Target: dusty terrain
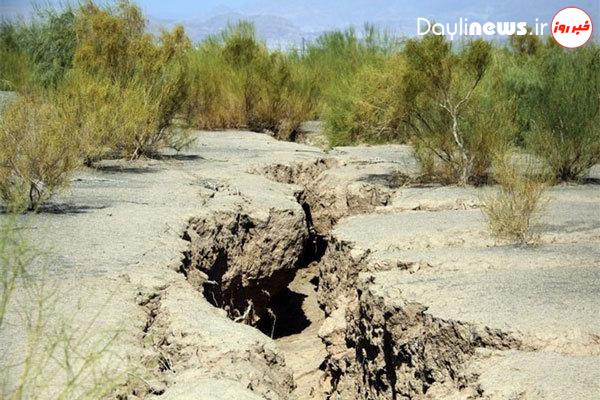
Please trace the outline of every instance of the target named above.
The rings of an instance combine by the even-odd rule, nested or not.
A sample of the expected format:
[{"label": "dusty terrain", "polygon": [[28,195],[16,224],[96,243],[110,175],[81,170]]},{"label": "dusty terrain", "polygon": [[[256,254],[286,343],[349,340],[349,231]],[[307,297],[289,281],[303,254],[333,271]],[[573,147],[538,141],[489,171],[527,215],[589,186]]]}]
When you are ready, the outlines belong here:
[{"label": "dusty terrain", "polygon": [[[122,398],[201,399],[596,399],[600,394],[600,194],[597,168],[587,184],[556,187],[551,191],[548,209],[537,226],[538,246],[520,247],[498,244],[488,234],[475,189],[406,185],[401,177],[417,175],[418,167],[407,146],[339,147],[328,152],[307,145],[279,142],[263,134],[228,131],[198,133],[195,146],[183,154],[165,154],[164,159],[133,162],[106,162],[99,169],[79,171],[70,191],[58,197],[41,213],[23,219],[28,238],[45,253],[35,262],[35,271],[59,295],[49,315],[52,323],[66,325],[87,347],[108,341],[117,333],[100,362],[106,374],[126,373],[127,379],[114,393]],[[24,328],[15,315],[0,339],[3,367],[19,363],[26,352]],[[50,374],[60,359],[44,366],[49,378],[48,399],[64,380],[63,374]],[[15,367],[7,386],[19,379]]]}]

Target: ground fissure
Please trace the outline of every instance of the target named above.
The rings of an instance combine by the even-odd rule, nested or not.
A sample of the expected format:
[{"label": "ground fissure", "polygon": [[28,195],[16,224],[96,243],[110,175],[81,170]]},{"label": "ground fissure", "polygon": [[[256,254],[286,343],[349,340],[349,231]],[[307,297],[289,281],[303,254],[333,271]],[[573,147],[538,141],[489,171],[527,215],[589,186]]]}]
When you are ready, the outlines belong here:
[{"label": "ground fissure", "polygon": [[[402,289],[391,293],[378,291],[380,273],[388,271],[404,276],[435,274],[438,267],[435,257],[406,257],[402,252],[440,246],[454,249],[472,245],[493,248],[494,242],[481,231],[458,232],[417,242],[420,232],[438,226],[441,231],[453,225],[442,218],[459,219],[478,213],[478,196],[474,191],[423,185],[393,185],[393,176],[398,173],[396,166],[377,161],[375,169],[369,162],[323,158],[310,162],[270,165],[253,172],[296,188],[295,197],[304,215],[306,233],[301,240],[303,250],[298,252],[290,275],[277,281],[281,284],[276,291],[268,279],[257,281],[255,287],[267,288],[266,314],[254,326],[275,339],[294,375],[296,386],[294,393],[300,399],[326,398],[337,399],[443,398],[455,396],[484,399],[491,390],[480,383],[480,371],[471,367],[487,357],[497,357],[512,352],[535,353],[549,347],[526,333],[508,328],[497,329],[493,323],[470,322],[460,316],[445,318],[429,313],[428,301],[415,300]],[[339,233],[332,234],[341,219],[347,226],[355,215],[382,220],[390,219],[387,215],[418,220],[418,225],[398,223],[401,234],[394,246],[382,249],[341,239]],[[405,177],[415,173],[409,169],[400,174]],[[416,238],[410,237],[411,229],[415,229]],[[428,223],[430,218],[444,223]],[[245,297],[244,289],[235,291]]]},{"label": "ground fissure", "polygon": [[[297,387],[295,393],[298,398],[323,398],[331,388],[331,376],[328,376],[326,347],[319,332],[326,313],[326,301],[319,297],[325,292],[319,289],[321,279],[330,280],[330,274],[335,275],[336,271],[324,271],[320,259],[327,253],[330,231],[342,217],[371,211],[388,204],[394,187],[392,178],[381,179],[380,174],[370,181],[370,172],[364,174],[364,182],[349,174],[341,182],[336,175],[327,173],[339,167],[346,168],[346,163],[332,158],[319,158],[313,161],[285,164],[273,164],[250,172],[294,188],[294,197],[302,212],[303,226],[287,221],[284,225],[277,222],[285,216],[269,211],[269,217],[262,221],[256,221],[242,205],[234,215],[229,213],[192,219],[182,237],[190,243],[180,270],[191,284],[202,292],[207,301],[217,307],[225,309],[232,320],[253,326],[277,341],[295,377]],[[246,272],[259,268],[252,265],[275,264],[284,267],[267,275],[255,274],[251,277],[233,274],[242,259],[246,260]],[[255,257],[251,260],[246,259],[249,249],[256,246],[266,251],[251,252]],[[393,176],[393,169],[387,168],[381,175]],[[274,258],[273,254],[286,254],[281,258]],[[269,250],[256,244],[269,244]],[[287,245],[288,251],[279,251]],[[270,258],[263,263],[264,255]],[[337,204],[345,204],[338,210]]]},{"label": "ground fissure", "polygon": [[[411,176],[419,172],[406,146],[381,146],[334,149],[327,154],[306,146],[278,142],[264,135],[241,132],[202,132],[190,157],[160,161],[118,162],[118,170],[83,171],[66,200],[79,213],[39,214],[31,234],[34,240],[46,241],[57,249],[56,265],[68,296],[60,300],[65,314],[74,314],[74,304],[87,311],[75,325],[123,331],[114,353],[120,362],[108,363],[116,372],[133,371],[127,396],[179,400],[190,398],[268,400],[307,399],[419,399],[596,398],[600,350],[597,307],[600,224],[597,212],[597,185],[553,187],[551,206],[539,225],[540,244],[535,247],[497,246],[483,223],[476,190],[432,185],[398,185],[393,175]],[[12,332],[0,342],[17,358],[22,332]],[[90,321],[105,304],[109,305],[99,321]],[[114,237],[122,238],[123,246],[114,246]]]}]

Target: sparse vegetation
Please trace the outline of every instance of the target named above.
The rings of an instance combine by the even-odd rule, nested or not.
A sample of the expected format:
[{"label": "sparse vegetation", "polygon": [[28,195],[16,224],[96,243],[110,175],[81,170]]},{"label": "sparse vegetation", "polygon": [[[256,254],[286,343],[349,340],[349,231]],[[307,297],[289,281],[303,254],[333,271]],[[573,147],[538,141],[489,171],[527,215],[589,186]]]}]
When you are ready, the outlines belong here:
[{"label": "sparse vegetation", "polygon": [[47,398],[66,399],[93,399],[104,398],[126,382],[125,375],[108,371],[102,361],[102,357],[110,357],[111,347],[118,336],[118,332],[102,334],[83,329],[77,331],[71,321],[58,319],[53,316],[57,293],[46,284],[42,271],[36,270],[37,277],[32,276],[31,263],[39,255],[24,238],[16,216],[9,215],[0,220],[0,333],[4,339],[9,334],[22,335],[24,344],[19,353],[1,354],[0,359],[3,368],[0,374],[0,398],[8,400],[18,400]]},{"label": "sparse vegetation", "polygon": [[26,273],[27,268],[32,258],[32,254],[18,234],[15,228],[16,218],[12,216],[0,224],[0,322],[0,329],[4,324],[7,310],[10,306],[13,294],[19,281]]},{"label": "sparse vegetation", "polygon": [[[487,323],[484,313],[508,294],[515,313],[528,316],[532,308],[518,296],[532,294],[512,283],[535,275],[537,268],[503,268],[497,259],[509,253],[497,248],[486,254],[497,258],[474,263],[462,271],[495,293],[481,306],[478,289],[459,306],[484,316],[466,324],[423,314],[425,307],[397,307],[394,315],[378,296],[356,296],[356,242],[376,240],[392,254],[408,248],[425,255],[414,263],[389,263],[398,283],[409,273],[425,277],[457,264],[453,257],[427,261],[428,256],[450,251],[459,256],[482,247],[489,239],[476,237],[480,215],[469,189],[437,188],[440,184],[491,185],[482,197],[482,209],[494,238],[507,243],[534,244],[536,221],[544,210],[546,189],[553,182],[581,179],[600,158],[600,51],[596,43],[570,52],[527,35],[512,37],[509,46],[478,40],[453,44],[439,35],[400,41],[368,25],[363,33],[350,30],[325,33],[302,52],[273,50],[260,40],[251,24],[241,22],[199,43],[192,43],[181,26],[151,35],[140,8],[125,0],[107,4],[85,0],[78,5],[40,12],[35,19],[0,23],[0,89],[16,92],[0,111],[0,339],[5,345],[0,356],[0,399],[123,399],[192,396],[230,387],[232,395],[280,397],[326,394],[352,398],[352,381],[363,379],[355,396],[388,397],[463,396],[481,394],[481,384],[463,375],[464,363],[483,344],[489,348],[519,348],[519,343]],[[585,264],[566,272],[589,276],[587,248],[596,225],[570,219],[575,211],[587,218],[594,187],[560,192],[572,209],[545,225],[544,236],[561,245],[510,256],[508,266],[535,259],[545,266],[536,294],[535,309],[554,315],[538,289],[563,279],[559,265]],[[192,142],[191,129],[243,128],[267,133],[281,140],[295,140],[301,122],[320,119],[305,125],[305,140],[321,139],[316,132],[324,120],[330,145],[396,142],[410,144],[423,170],[420,176],[402,146],[333,152],[329,158],[307,146],[275,146],[253,137],[251,146],[239,145],[240,134],[204,138],[210,148],[149,163],[98,163],[104,159],[159,157],[166,146],[180,151]],[[336,346],[325,346],[315,334],[319,325],[345,313],[348,306],[362,309],[357,330],[321,332],[320,338]],[[85,170],[67,204],[43,206],[55,193],[67,187],[75,170],[82,164],[97,171]],[[60,255],[38,261],[24,236],[61,245]],[[284,340],[282,353],[247,329],[220,320],[223,315]],[[243,171],[259,173],[277,180],[261,193],[247,190],[256,181]],[[24,210],[53,212],[36,220],[35,231],[21,225]],[[541,171],[524,167],[506,154],[534,154]],[[394,223],[404,230],[418,225],[417,234],[395,247]],[[445,274],[449,295],[460,290],[464,274]],[[339,236],[335,223],[358,212],[363,214]],[[553,288],[551,300],[564,293],[590,289],[573,280],[578,285]],[[408,334],[400,328],[386,330],[387,338],[369,334],[383,331],[379,323],[411,325]],[[287,356],[293,347],[314,349],[307,360]],[[588,340],[581,335],[565,344],[577,353]],[[217,307],[222,315],[206,309],[196,288]],[[544,367],[549,358],[535,356],[527,363]],[[111,239],[115,235],[129,239],[113,249]],[[177,234],[181,218],[187,219],[187,233]],[[330,350],[345,350],[353,357],[337,357]],[[566,264],[561,260],[574,252],[583,253]],[[190,210],[203,208],[200,218],[190,218]],[[362,224],[378,230],[377,236],[360,229]],[[110,312],[103,314],[99,303],[109,302]],[[300,383],[296,389],[291,377],[303,373]],[[378,213],[387,204],[394,216]],[[242,373],[250,379],[230,385]],[[52,276],[43,275],[44,264],[52,268]],[[177,270],[159,270],[161,261]],[[287,166],[273,164],[279,154]],[[327,244],[343,243],[333,253]],[[481,333],[469,338],[469,326]],[[240,337],[209,338],[222,333]],[[314,276],[322,290],[314,292]],[[506,357],[509,366],[521,360]],[[545,338],[548,328],[534,333]]]},{"label": "sparse vegetation", "polygon": [[312,44],[308,46],[307,53],[301,60],[300,67],[304,70],[307,77],[317,83],[316,93],[318,97],[313,102],[315,115],[323,118],[326,124],[326,132],[331,146],[362,142],[367,143],[385,142],[400,135],[398,122],[402,117],[402,105],[398,101],[399,93],[398,79],[404,66],[403,58],[396,56],[400,46],[399,40],[367,24],[360,34],[353,29],[325,33]]},{"label": "sparse vegetation", "polygon": [[533,238],[532,225],[541,213],[544,205],[543,195],[549,183],[548,178],[531,167],[525,167],[505,157],[495,163],[493,176],[498,185],[497,188],[492,189],[482,196],[482,209],[487,218],[490,229],[493,235],[500,240],[522,244],[531,243]]},{"label": "sparse vegetation", "polygon": [[[177,26],[172,32],[163,31],[157,44],[152,36],[145,32],[145,21],[139,8],[127,2],[119,2],[116,7],[103,9],[93,3],[89,2],[82,6],[78,15],[76,29],[78,44],[74,56],[74,67],[79,76],[101,82],[105,86],[104,91],[117,91],[122,102],[110,105],[119,122],[128,121],[127,126],[119,132],[118,141],[113,148],[120,155],[132,158],[154,154],[161,148],[183,140],[179,136],[186,131],[171,128],[171,123],[181,109],[187,97],[187,69],[183,60],[186,52],[191,46],[182,28]],[[86,112],[80,112],[81,117],[86,118]],[[105,145],[104,139],[100,144]]]},{"label": "sparse vegetation", "polygon": [[441,36],[428,36],[420,40],[407,40],[403,47],[390,47],[375,54],[386,55],[378,61],[374,58],[347,79],[341,81],[325,112],[329,138],[334,145],[362,142],[409,142],[414,145],[416,154],[422,165],[424,178],[443,182],[484,183],[488,178],[492,155],[502,151],[514,135],[514,104],[503,89],[503,70],[505,53],[492,48],[489,44],[480,40],[469,43],[457,51]]},{"label": "sparse vegetation", "polygon": [[[431,35],[403,42],[367,24],[360,34],[353,30],[327,32],[307,46],[305,53],[272,51],[257,37],[252,25],[243,21],[193,46],[180,25],[155,37],[146,31],[146,23],[140,8],[125,0],[102,7],[91,1],[58,10],[40,9],[34,19],[0,23],[0,89],[19,91],[21,110],[12,107],[2,123],[6,146],[2,150],[2,201],[25,201],[33,209],[66,183],[68,174],[80,161],[89,166],[104,158],[152,156],[168,145],[179,150],[191,143],[188,127],[205,129],[242,128],[271,133],[279,139],[294,140],[300,123],[313,118],[324,119],[330,145],[395,142],[411,143],[421,163],[424,177],[434,181],[480,184],[488,181],[493,154],[500,154],[511,144],[546,159],[558,180],[580,179],[600,158],[600,51],[594,42],[574,51],[567,51],[530,35],[511,37],[509,48],[496,48],[480,39],[455,47],[442,37]],[[59,142],[65,157],[59,161],[52,158],[56,148],[37,155],[31,138],[41,136],[48,142]],[[16,164],[29,160],[28,169]],[[38,133],[20,131],[31,128]]]},{"label": "sparse vegetation", "polygon": [[330,99],[324,113],[324,117],[326,121],[328,137],[332,146],[359,142],[366,143],[382,143],[392,141],[408,141],[408,132],[404,123],[408,111],[403,97],[402,77],[406,70],[405,57],[401,54],[397,54],[388,59],[362,67],[360,71],[351,78],[345,81],[341,81],[335,89],[331,89]]},{"label": "sparse vegetation", "polygon": [[89,1],[76,9],[68,8],[62,11],[41,11],[31,23],[4,23],[0,26],[1,88],[19,91],[23,96],[3,112],[0,124],[0,192],[3,203],[11,208],[23,206],[30,210],[35,209],[59,189],[68,184],[70,174],[81,160],[88,166],[105,157],[137,158],[154,154],[166,146],[181,148],[190,142],[188,131],[173,123],[187,98],[187,68],[184,58],[191,45],[182,28],[178,27],[171,32],[163,32],[157,40],[145,32],[145,22],[139,8],[123,0],[114,6],[102,8]]},{"label": "sparse vegetation", "polygon": [[491,45],[481,40],[470,42],[460,50],[454,51],[449,43],[441,36],[428,36],[419,41],[410,39],[404,51],[407,58],[408,70],[404,77],[404,101],[408,109],[405,121],[410,131],[411,142],[415,147],[416,154],[428,175],[433,175],[446,182],[457,182],[463,184],[486,182],[493,154],[500,152],[510,138],[510,125],[509,106],[496,98],[492,87],[496,84],[488,72],[494,67],[494,55]]}]

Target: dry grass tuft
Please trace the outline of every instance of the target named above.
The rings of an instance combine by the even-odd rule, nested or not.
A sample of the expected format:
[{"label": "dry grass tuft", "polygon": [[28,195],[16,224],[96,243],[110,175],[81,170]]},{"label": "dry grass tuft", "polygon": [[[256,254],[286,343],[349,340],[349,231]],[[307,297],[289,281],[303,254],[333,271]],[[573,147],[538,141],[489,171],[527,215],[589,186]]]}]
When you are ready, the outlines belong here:
[{"label": "dry grass tuft", "polygon": [[544,206],[543,195],[549,184],[548,179],[542,176],[531,173],[531,167],[523,170],[511,162],[505,160],[496,164],[494,171],[494,177],[499,186],[496,190],[491,191],[482,196],[482,209],[488,220],[489,226],[493,235],[500,240],[521,244],[532,244],[535,240],[531,227],[540,214]]}]

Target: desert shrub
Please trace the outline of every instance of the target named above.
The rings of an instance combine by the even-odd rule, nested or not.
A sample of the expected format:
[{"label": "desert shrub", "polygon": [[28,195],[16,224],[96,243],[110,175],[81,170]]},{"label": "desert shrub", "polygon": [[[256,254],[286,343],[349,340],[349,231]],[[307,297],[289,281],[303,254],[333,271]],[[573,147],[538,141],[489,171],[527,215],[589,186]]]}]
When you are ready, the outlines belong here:
[{"label": "desert shrub", "polygon": [[75,11],[69,7],[59,11],[48,7],[38,10],[37,17],[25,31],[22,41],[30,60],[35,65],[36,79],[44,86],[54,85],[61,80],[72,66],[73,54],[76,46],[75,29]]},{"label": "desert shrub", "polygon": [[366,47],[361,41],[357,33],[354,28],[350,28],[344,31],[337,31],[325,32],[317,38],[315,42],[308,45],[307,53],[305,62],[313,68],[318,66],[324,85],[330,84],[341,77],[351,75],[365,63]]},{"label": "desert shrub", "polygon": [[198,128],[230,128],[247,127],[252,130],[273,132],[277,137],[284,139],[292,138],[300,123],[307,119],[311,111],[311,100],[314,96],[312,82],[306,80],[297,66],[293,58],[284,53],[268,50],[265,44],[258,40],[253,26],[245,21],[229,27],[219,35],[210,37],[189,55],[189,101],[186,108],[188,117]]},{"label": "desert shrub", "polygon": [[0,90],[5,91],[12,91],[24,86],[30,81],[31,73],[29,61],[26,54],[17,50],[13,50],[0,46]]},{"label": "desert shrub", "polygon": [[90,0],[75,8],[67,7],[58,12],[49,8],[40,10],[31,22],[7,22],[0,25],[0,54],[4,56],[0,62],[0,86],[9,89],[18,89],[23,92],[39,92],[38,86],[46,87],[48,100],[67,118],[64,129],[77,138],[77,145],[86,164],[110,156],[136,157],[154,154],[163,146],[181,147],[190,142],[189,131],[171,124],[178,116],[187,97],[187,74],[185,54],[192,45],[181,27],[162,32],[158,38],[145,32],[145,20],[139,8],[126,1],[120,1],[111,6],[101,7]]},{"label": "desert shrub", "polygon": [[544,204],[542,199],[544,192],[548,186],[548,178],[531,167],[521,165],[505,157],[500,161],[495,163],[493,176],[498,185],[497,189],[489,191],[482,196],[482,209],[487,218],[490,229],[494,236],[502,240],[524,244],[530,242],[533,237],[531,230],[532,224],[539,216]]},{"label": "desert shrub", "polygon": [[15,90],[27,84],[31,77],[31,71],[30,62],[28,56],[20,47],[17,41],[16,33],[17,29],[15,24],[12,24],[6,21],[0,21],[0,90]]},{"label": "desert shrub", "polygon": [[[12,88],[20,88],[26,83],[33,83],[47,87],[55,84],[60,81],[72,66],[73,53],[76,45],[75,30],[75,10],[66,5],[60,11],[51,7],[37,8],[36,12],[30,20],[0,21],[0,52],[9,59],[2,62],[12,62],[12,77],[2,79],[12,82]],[[26,59],[28,79],[24,79],[22,61]],[[4,72],[11,74],[10,69]],[[15,76],[19,74],[19,79]]]},{"label": "desert shrub", "polygon": [[[134,81],[123,89],[122,94],[121,111],[125,119],[130,118],[122,130],[122,139],[117,147],[122,156],[134,159],[146,155],[152,155],[165,146],[180,149],[184,143],[190,143],[188,130],[178,128],[172,124],[174,118],[179,109],[179,102],[176,98],[179,85],[179,78],[173,77],[168,73],[152,84],[148,85]],[[176,71],[172,73],[177,75]]]},{"label": "desert shrub", "polygon": [[5,21],[0,21],[0,89],[5,91],[14,90],[23,85],[29,80],[30,72],[29,61],[26,54],[20,49],[16,41],[16,37],[15,33],[16,29],[15,25]]},{"label": "desert shrub", "polygon": [[259,131],[269,130],[276,133],[277,138],[288,140],[293,140],[298,127],[302,122],[306,120],[311,112],[311,87],[304,85],[291,61],[284,53],[274,52],[267,57],[260,61],[257,67],[257,90],[261,93],[249,109],[248,124],[251,129]]},{"label": "desert shrub", "polygon": [[76,140],[65,126],[69,117],[61,108],[35,94],[13,100],[6,108],[0,117],[0,196],[6,207],[13,209],[27,208],[29,210],[34,210],[55,192],[68,184],[71,172],[77,167],[79,156],[76,144]]},{"label": "desert shrub", "polygon": [[427,173],[433,173],[444,180],[464,184],[486,181],[493,155],[503,146],[511,126],[506,125],[511,119],[505,117],[510,107],[493,98],[495,93],[485,89],[485,85],[494,86],[493,79],[486,83],[487,74],[493,63],[493,51],[490,44],[481,40],[470,42],[460,49],[453,51],[450,44],[441,36],[429,35],[420,40],[409,40],[404,50],[407,64],[407,72],[404,76],[403,87],[403,101],[408,107],[405,121],[411,132],[411,140],[422,165],[431,169]]},{"label": "desert shrub", "polygon": [[338,82],[336,89],[332,89],[324,114],[326,125],[326,132],[331,146],[346,145],[359,142],[368,143],[377,143],[406,140],[406,128],[403,121],[406,116],[406,107],[402,97],[402,77],[405,70],[405,63],[402,54],[397,54],[384,61],[364,66],[347,80]]},{"label": "desert shrub", "polygon": [[355,75],[368,66],[379,65],[391,54],[397,51],[399,47],[398,41],[386,32],[377,29],[372,25],[366,24],[361,32],[357,32],[353,27],[343,31],[336,31],[326,32],[321,35],[313,42],[308,44],[306,51],[300,58],[300,68],[304,69],[307,79],[315,83],[314,114],[320,117],[331,106],[344,97],[344,93],[350,94],[355,90],[351,83],[355,80]]},{"label": "desert shrub", "polygon": [[146,141],[157,139],[158,125],[158,104],[143,85],[132,84],[122,87],[106,77],[94,77],[80,71],[74,71],[58,90],[47,94],[51,100],[66,116],[64,128],[74,139],[72,145],[77,147],[84,164],[91,166],[95,161],[113,157],[135,157],[138,146],[148,152]]},{"label": "desert shrub", "polygon": [[[111,104],[105,104],[105,109],[114,111],[112,127],[119,142],[106,141],[106,135],[100,133],[99,152],[88,154],[92,159],[106,153],[104,149],[106,144],[112,145],[111,150],[123,156],[135,158],[156,153],[161,147],[173,145],[179,147],[189,142],[189,131],[182,129],[176,129],[171,126],[187,99],[188,75],[185,53],[192,47],[182,27],[178,26],[170,32],[163,31],[157,40],[145,31],[145,21],[139,8],[126,1],[122,1],[112,8],[101,8],[90,1],[82,6],[77,17],[76,30],[78,44],[74,56],[74,68],[79,76],[86,76],[98,80],[97,86],[103,87],[109,99],[114,99],[116,92],[119,99]],[[78,114],[85,119],[84,126],[99,120],[90,106]],[[87,97],[86,93],[80,93],[74,97]],[[87,111],[92,111],[88,119]]]},{"label": "desert shrub", "polygon": [[[126,98],[123,94],[123,90],[109,79],[100,76],[94,77],[81,71],[72,71],[57,91],[53,93],[53,100],[69,117],[65,126],[65,130],[69,131],[78,141],[73,145],[77,145],[84,164],[90,166],[96,161],[111,157],[118,157],[118,147],[128,139],[128,127],[133,123],[132,119],[136,119],[135,109],[123,107]],[[125,113],[134,113],[129,116]]]},{"label": "desert shrub", "polygon": [[398,139],[404,130],[400,123],[403,115],[403,109],[398,88],[399,78],[404,66],[404,60],[397,53],[399,49],[399,40],[367,23],[361,33],[351,29],[324,33],[308,46],[306,53],[301,59],[300,65],[308,71],[307,76],[316,83],[313,105],[314,115],[325,120],[325,130],[330,146],[343,145],[361,142],[378,143]]},{"label": "desert shrub", "polygon": [[225,61],[219,49],[204,43],[198,50],[190,52],[189,58],[189,86],[190,94],[186,109],[187,118],[192,125],[200,129],[235,128],[245,125],[245,112],[241,90],[241,83],[234,71]]},{"label": "desert shrub", "polygon": [[509,91],[514,97],[516,102],[525,144],[530,151],[546,159],[558,180],[575,180],[585,174],[590,167],[600,161],[600,47],[591,43],[575,50],[566,50],[554,45],[546,46],[538,52],[538,56],[516,61],[514,66],[508,70],[506,82]]},{"label": "desert shrub", "polygon": [[[115,6],[102,8],[89,0],[81,6],[76,23],[76,35],[78,44],[74,56],[74,63],[75,67],[95,75],[103,74],[118,82],[130,79],[139,71],[151,73],[151,69],[160,68],[158,57],[159,52],[152,42],[152,36],[144,32],[145,22],[140,9],[127,1],[120,1]],[[156,61],[156,66],[148,61]]]},{"label": "desert shrub", "polygon": [[533,35],[531,27],[527,27],[527,34],[523,35],[519,35],[515,34],[511,35],[509,41],[510,46],[515,53],[519,55],[524,55],[531,56],[536,54],[542,45],[542,42],[538,35]]}]

